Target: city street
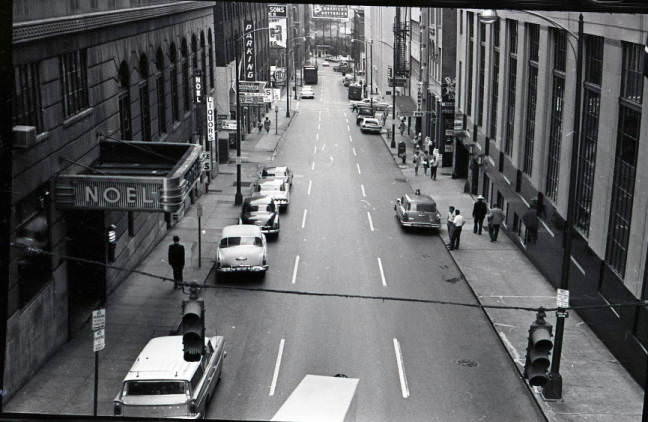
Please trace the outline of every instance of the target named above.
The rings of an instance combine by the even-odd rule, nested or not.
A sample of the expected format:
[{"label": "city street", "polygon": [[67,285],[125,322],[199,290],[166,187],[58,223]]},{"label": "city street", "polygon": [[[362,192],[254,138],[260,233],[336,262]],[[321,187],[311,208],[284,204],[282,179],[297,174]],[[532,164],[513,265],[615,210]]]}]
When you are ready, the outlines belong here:
[{"label": "city street", "polygon": [[[208,417],[246,419],[269,419],[306,374],[345,375],[360,379],[357,415],[359,421],[427,420],[475,420],[480,418],[500,421],[543,420],[541,415],[480,309],[389,300],[384,298],[446,300],[477,303],[437,235],[403,232],[394,218],[393,199],[410,190],[379,136],[361,134],[346,100],[340,74],[323,69],[314,100],[300,100],[299,111],[288,130],[274,162],[290,166],[295,174],[290,207],[281,218],[281,235],[269,245],[270,268],[264,281],[227,282],[224,286],[238,285],[299,292],[303,295],[216,289],[204,289],[208,312],[208,329],[226,337],[228,355],[215,399],[208,413]],[[367,298],[312,296],[308,293],[371,296]]]}]

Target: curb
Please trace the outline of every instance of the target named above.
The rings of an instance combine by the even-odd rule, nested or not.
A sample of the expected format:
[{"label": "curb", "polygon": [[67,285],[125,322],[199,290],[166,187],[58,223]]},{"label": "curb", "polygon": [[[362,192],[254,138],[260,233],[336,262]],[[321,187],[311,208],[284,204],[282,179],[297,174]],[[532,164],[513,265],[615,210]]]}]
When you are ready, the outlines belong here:
[{"label": "curb", "polygon": [[287,124],[286,128],[281,135],[278,140],[273,150],[272,155],[271,161],[274,161],[275,157],[278,152],[278,149],[281,142],[285,139],[285,135],[293,120],[295,116],[299,113],[298,110],[293,110]]},{"label": "curb", "polygon": [[[550,421],[539,400],[529,384],[525,381],[512,355],[499,334],[495,326],[493,321],[485,308],[481,307],[480,308],[486,317],[491,328],[496,335],[497,339],[509,358],[509,362],[513,367],[515,372],[518,376],[518,378],[526,388],[529,393],[533,398],[536,405],[544,417],[545,421],[550,422]],[[458,270],[463,280],[475,299],[477,303],[483,306],[472,286],[467,279],[461,267],[456,260],[453,254],[449,250],[445,245],[445,249]],[[385,139],[381,132],[381,137],[385,146],[392,156],[396,164],[398,165],[397,156],[392,153],[390,145],[389,146],[390,139]],[[410,180],[408,179],[407,183],[410,187],[411,191],[413,189]],[[441,237],[441,232],[440,230],[436,235]],[[446,242],[441,239],[444,245]],[[398,167],[401,172],[402,174],[402,169]]]}]

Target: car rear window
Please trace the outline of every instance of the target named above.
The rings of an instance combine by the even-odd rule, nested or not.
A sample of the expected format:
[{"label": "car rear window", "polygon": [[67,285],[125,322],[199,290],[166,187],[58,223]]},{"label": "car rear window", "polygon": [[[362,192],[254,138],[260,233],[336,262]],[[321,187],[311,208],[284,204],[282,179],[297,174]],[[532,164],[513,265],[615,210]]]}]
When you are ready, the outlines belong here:
[{"label": "car rear window", "polygon": [[412,204],[412,211],[431,212],[435,212],[436,210],[436,205],[433,203],[415,203],[417,204]]},{"label": "car rear window", "polygon": [[272,212],[274,211],[274,207],[272,204],[268,203],[269,204],[253,205],[249,204],[245,206],[244,211],[245,213],[252,212],[267,211]]},{"label": "car rear window", "polygon": [[185,394],[188,393],[187,383],[184,381],[129,381],[125,383],[123,395],[126,396],[161,395]]},{"label": "car rear window", "polygon": [[259,247],[263,246],[262,238],[249,236],[245,236],[243,237],[229,237],[221,239],[220,244],[220,248],[225,248],[244,245],[250,245],[259,246]]}]

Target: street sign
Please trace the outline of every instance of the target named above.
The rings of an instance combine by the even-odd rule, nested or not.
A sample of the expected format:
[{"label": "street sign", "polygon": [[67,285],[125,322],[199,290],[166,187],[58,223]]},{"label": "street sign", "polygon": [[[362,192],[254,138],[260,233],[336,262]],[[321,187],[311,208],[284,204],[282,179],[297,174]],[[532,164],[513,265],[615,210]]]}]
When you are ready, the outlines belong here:
[{"label": "street sign", "polygon": [[286,5],[280,5],[270,4],[266,7],[268,7],[268,17],[271,18],[278,18],[282,17],[285,18],[287,17],[286,9]]},{"label": "street sign", "polygon": [[239,81],[239,92],[244,93],[263,93],[266,83],[265,81]]},{"label": "street sign", "polygon": [[259,94],[253,93],[250,94],[241,94],[240,99],[240,104],[245,105],[259,105],[264,103],[263,93]]},{"label": "street sign", "polygon": [[195,93],[194,98],[195,103],[199,103],[198,104],[202,103],[202,79],[201,72],[200,70],[196,70],[194,76],[194,89]]},{"label": "street sign", "polygon": [[281,98],[281,90],[279,89],[273,89],[273,101],[279,101]]},{"label": "street sign", "polygon": [[221,119],[223,120],[218,120],[218,124],[217,127],[219,130],[223,130],[236,131],[237,127],[237,123],[236,120],[228,119]]},{"label": "street sign", "polygon": [[106,328],[105,327],[105,309],[97,309],[92,312],[92,330],[95,331]]},{"label": "street sign", "polygon": [[347,5],[332,5],[328,4],[324,5],[318,4],[311,5],[312,11],[312,18],[317,19],[337,19],[344,20],[348,19],[349,14],[349,10]]},{"label": "street sign", "polygon": [[569,306],[569,290],[562,289],[558,288],[557,291],[556,299],[557,307],[560,308],[568,308]]},{"label": "street sign", "polygon": [[105,347],[105,331],[103,328],[93,332],[93,352],[97,352],[103,350]]},{"label": "street sign", "polygon": [[407,78],[403,77],[398,77],[394,78],[388,78],[388,86],[405,87],[407,84]]},{"label": "street sign", "polygon": [[207,96],[206,100],[207,100],[206,112],[207,132],[207,138],[210,143],[215,141],[216,137],[215,131],[216,121],[215,122],[214,97],[212,96]]}]

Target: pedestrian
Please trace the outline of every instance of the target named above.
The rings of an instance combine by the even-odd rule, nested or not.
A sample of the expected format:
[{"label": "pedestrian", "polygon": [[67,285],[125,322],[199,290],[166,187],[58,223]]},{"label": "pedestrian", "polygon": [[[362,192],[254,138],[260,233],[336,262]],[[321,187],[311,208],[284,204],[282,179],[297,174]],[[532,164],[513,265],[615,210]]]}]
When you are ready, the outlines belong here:
[{"label": "pedestrian", "polygon": [[488,210],[487,204],[484,202],[484,198],[481,194],[477,198],[477,202],[474,203],[472,215],[474,219],[474,225],[473,232],[477,234],[481,235],[482,232],[483,222]]},{"label": "pedestrian", "polygon": [[424,142],[424,147],[425,149],[428,153],[431,156],[433,152],[433,144],[430,137],[428,136],[426,136]]},{"label": "pedestrian", "polygon": [[430,175],[431,179],[436,180],[437,176],[437,170],[439,163],[440,158],[438,153],[438,149],[434,148],[433,151],[431,158],[431,167],[430,169],[431,173]]},{"label": "pedestrian", "polygon": [[447,226],[449,241],[449,245],[451,248],[452,244],[452,239],[453,235],[454,227],[455,207],[450,205],[447,218]]},{"label": "pedestrian", "polygon": [[535,200],[531,200],[531,208],[523,215],[522,220],[526,228],[524,239],[525,244],[535,244],[537,239],[537,234],[538,230],[539,222],[537,215],[537,205]]},{"label": "pedestrian", "polygon": [[542,192],[538,192],[537,197],[537,202],[536,206],[537,210],[537,217],[539,218],[544,217],[546,216],[544,206],[544,196]]},{"label": "pedestrian", "polygon": [[422,148],[422,141],[423,141],[421,132],[418,132],[418,133],[415,138],[415,141],[419,148]]},{"label": "pedestrian", "polygon": [[488,229],[491,242],[496,242],[501,224],[504,222],[505,216],[502,209],[497,206],[491,208],[487,216],[488,222]]},{"label": "pedestrian", "polygon": [[263,128],[263,122],[260,120],[258,123],[258,131],[261,132],[262,132]]},{"label": "pedestrian", "polygon": [[401,136],[403,136],[405,128],[405,124],[402,118],[401,117],[399,127]]},{"label": "pedestrian", "polygon": [[422,163],[424,170],[424,175],[427,175],[427,171],[429,166],[429,160],[430,158],[428,154],[427,150],[424,150],[422,156]]},{"label": "pedestrian", "polygon": [[402,164],[405,164],[406,162],[406,144],[402,137],[398,144],[398,155],[401,159],[402,160]]},{"label": "pedestrian", "polygon": [[453,234],[451,242],[450,250],[459,249],[460,239],[462,228],[465,222],[463,217],[460,213],[460,209],[455,209],[455,216],[453,220],[454,227]]},{"label": "pedestrian", "polygon": [[180,239],[177,235],[172,238],[174,243],[169,246],[168,251],[168,263],[172,266],[174,279],[174,288],[181,288],[183,281],[183,269],[185,262],[185,253],[184,246],[179,243]]},{"label": "pedestrian", "polygon": [[413,161],[415,170],[415,175],[418,175],[418,171],[420,163],[420,154],[418,149],[416,149],[414,155]]},{"label": "pedestrian", "polygon": [[271,122],[268,116],[266,116],[264,122],[264,126],[266,130],[266,131],[268,134],[270,129],[271,123]]}]

